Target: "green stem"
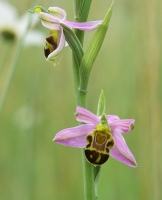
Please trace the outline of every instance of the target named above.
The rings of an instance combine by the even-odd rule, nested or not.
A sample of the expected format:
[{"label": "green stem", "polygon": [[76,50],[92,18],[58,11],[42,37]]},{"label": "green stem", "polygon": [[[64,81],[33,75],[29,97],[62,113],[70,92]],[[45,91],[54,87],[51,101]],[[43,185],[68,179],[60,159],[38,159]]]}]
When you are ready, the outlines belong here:
[{"label": "green stem", "polygon": [[[88,17],[89,12],[92,0],[74,0],[74,18],[76,22],[86,22]],[[75,32],[79,39],[81,43],[82,44],[83,44],[84,38],[84,31],[83,31],[76,29]]]},{"label": "green stem", "polygon": [[95,199],[95,195],[94,180],[94,166],[88,162],[87,161],[85,157],[84,150],[82,150],[82,159],[83,169],[84,185],[84,190],[85,200],[93,200]]},{"label": "green stem", "polygon": [[[82,151],[83,175],[84,183],[84,190],[85,200],[93,200],[95,199],[94,180],[94,166],[88,162],[87,161],[84,154],[84,148]],[[73,55],[72,59],[73,63],[73,67],[74,85],[76,101],[77,106],[78,105],[86,108],[87,106],[86,97],[87,93],[78,89],[79,87],[80,81],[79,74],[79,70],[80,62],[78,66],[78,64],[74,52]],[[90,8],[91,2],[91,0],[74,0],[74,9],[75,21],[80,22],[87,21],[88,16]],[[75,30],[75,32],[78,38],[82,45],[83,45],[84,36],[84,32],[79,30]]]}]

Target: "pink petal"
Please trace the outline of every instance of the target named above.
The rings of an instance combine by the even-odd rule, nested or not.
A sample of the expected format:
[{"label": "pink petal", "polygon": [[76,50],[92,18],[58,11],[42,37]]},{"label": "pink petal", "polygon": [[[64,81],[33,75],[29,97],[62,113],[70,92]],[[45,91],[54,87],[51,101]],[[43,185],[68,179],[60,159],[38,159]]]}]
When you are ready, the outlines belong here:
[{"label": "pink petal", "polygon": [[133,155],[129,149],[123,137],[120,133],[116,132],[114,133],[112,133],[112,135],[114,139],[115,144],[113,148],[110,151],[110,155],[116,159],[130,166],[134,167],[138,166],[137,165],[136,161]]},{"label": "pink petal", "polygon": [[76,118],[76,120],[82,122],[88,123],[96,125],[100,122],[100,119],[98,117],[88,110],[80,106],[77,106],[76,109],[76,114],[75,112]]},{"label": "pink petal", "polygon": [[41,20],[46,22],[55,23],[60,23],[61,19],[50,14],[44,12],[40,12],[39,15]]},{"label": "pink petal", "polygon": [[73,22],[64,20],[63,22],[62,20],[62,23],[70,27],[71,28],[75,28],[80,30],[87,31],[93,30],[97,28],[98,28],[98,27],[102,22],[102,20],[97,21],[85,22]]},{"label": "pink petal", "polygon": [[107,118],[110,124],[110,121],[112,121],[120,119],[118,116],[114,115],[107,115]]},{"label": "pink petal", "polygon": [[109,122],[109,124],[111,128],[112,132],[115,131],[122,133],[128,133],[130,131],[134,128],[134,124],[135,120],[133,119],[128,119],[122,120],[118,119],[120,120],[115,120],[111,122]]},{"label": "pink petal", "polygon": [[110,155],[117,160],[124,163],[129,166],[133,167],[137,167],[137,164],[128,159],[121,154],[120,153],[115,147],[112,147],[110,150]]},{"label": "pink petal", "polygon": [[42,25],[47,28],[51,30],[59,30],[60,28],[60,24],[51,23],[46,21],[41,21]]},{"label": "pink petal", "polygon": [[48,11],[55,17],[56,17],[62,20],[66,19],[66,12],[62,9],[58,7],[49,7]]},{"label": "pink petal", "polygon": [[66,146],[70,146],[80,148],[84,148],[86,145],[86,138],[87,134],[93,131],[95,127],[95,125],[89,124],[85,124],[71,128],[68,128],[61,131],[57,133],[53,140],[54,141],[58,143]]}]

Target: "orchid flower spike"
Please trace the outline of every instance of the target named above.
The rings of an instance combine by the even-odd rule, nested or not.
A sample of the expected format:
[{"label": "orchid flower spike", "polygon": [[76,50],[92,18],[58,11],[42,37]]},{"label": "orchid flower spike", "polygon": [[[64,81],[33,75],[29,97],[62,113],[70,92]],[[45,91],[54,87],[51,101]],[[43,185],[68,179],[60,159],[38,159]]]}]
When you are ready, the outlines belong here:
[{"label": "orchid flower spike", "polygon": [[121,120],[118,116],[112,115],[107,115],[103,114],[99,117],[95,115],[86,109],[82,107],[78,106],[76,109],[76,121],[87,123],[79,126],[74,127],[65,129],[57,133],[53,140],[58,143],[66,146],[70,146],[78,148],[85,148],[85,155],[88,161],[89,162],[96,166],[104,164],[108,159],[109,155],[131,167],[136,167],[137,165],[136,161],[133,155],[129,149],[121,133],[127,133],[133,129],[135,120],[133,119],[125,119]]},{"label": "orchid flower spike", "polygon": [[54,61],[56,56],[59,54],[66,45],[65,37],[63,31],[62,24],[66,26],[71,29],[74,28],[85,31],[90,31],[96,29],[102,22],[102,20],[97,21],[85,22],[75,22],[67,21],[66,18],[66,12],[62,9],[58,7],[49,7],[48,11],[46,11],[43,7],[39,6],[35,6],[37,7],[34,7],[33,11],[29,11],[32,13],[39,13],[39,16],[41,20],[43,26],[50,30],[50,35],[47,39],[46,37],[46,42],[44,50],[46,60],[50,61]]}]

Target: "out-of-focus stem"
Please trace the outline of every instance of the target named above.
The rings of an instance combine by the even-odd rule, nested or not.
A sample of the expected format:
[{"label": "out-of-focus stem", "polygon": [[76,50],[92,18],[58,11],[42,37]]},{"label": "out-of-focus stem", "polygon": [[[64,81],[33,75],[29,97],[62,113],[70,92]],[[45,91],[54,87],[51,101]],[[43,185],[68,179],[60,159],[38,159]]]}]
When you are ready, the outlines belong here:
[{"label": "out-of-focus stem", "polygon": [[[24,33],[17,46],[17,51],[15,53],[13,61],[11,65],[11,66],[8,77],[5,84],[4,88],[1,95],[0,104],[0,116],[1,114],[2,113],[6,98],[10,87],[13,76],[19,59],[21,54],[22,49],[24,44],[25,38],[29,29],[31,23],[32,17],[33,16],[29,15],[28,22],[28,23],[25,30],[24,29]],[[33,2],[34,6],[37,2],[37,0]]]}]

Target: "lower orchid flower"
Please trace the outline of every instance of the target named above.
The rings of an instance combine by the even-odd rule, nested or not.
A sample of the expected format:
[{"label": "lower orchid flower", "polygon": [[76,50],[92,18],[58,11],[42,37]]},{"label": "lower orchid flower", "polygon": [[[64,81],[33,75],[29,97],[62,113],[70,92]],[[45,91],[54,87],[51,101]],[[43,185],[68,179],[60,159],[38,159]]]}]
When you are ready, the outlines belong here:
[{"label": "lower orchid flower", "polygon": [[53,140],[58,143],[66,146],[70,146],[80,148],[85,148],[85,156],[89,162],[96,166],[104,164],[108,159],[109,155],[131,167],[136,167],[137,165],[136,161],[133,155],[129,149],[121,133],[127,133],[134,128],[134,119],[125,119],[121,120],[118,116],[112,115],[107,115],[103,114],[103,115],[99,117],[95,115],[86,109],[82,107],[78,106],[76,109],[76,121],[87,123],[75,127],[64,129],[57,133]]},{"label": "lower orchid flower", "polygon": [[[63,29],[61,25],[62,24],[66,26],[71,29],[74,28],[84,31],[88,31],[96,29],[102,22],[102,20],[97,21],[85,22],[75,22],[67,21],[66,18],[66,13],[63,9],[56,7],[49,7],[48,11],[46,11],[43,7],[39,6],[35,6],[37,7],[34,7],[33,11],[29,11],[32,13],[38,13],[42,23],[42,25],[50,30],[50,33],[57,33],[54,37],[50,35],[47,39],[46,37],[46,43],[44,49],[46,60],[50,61],[54,61],[56,56],[58,55],[67,44],[65,40],[65,35],[64,37]],[[49,39],[50,38],[53,40],[48,41]],[[55,41],[54,43],[52,42]]]}]

